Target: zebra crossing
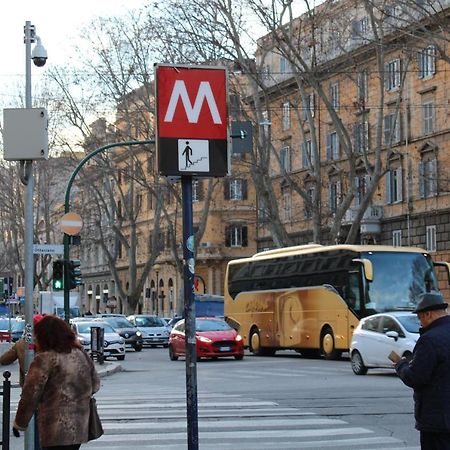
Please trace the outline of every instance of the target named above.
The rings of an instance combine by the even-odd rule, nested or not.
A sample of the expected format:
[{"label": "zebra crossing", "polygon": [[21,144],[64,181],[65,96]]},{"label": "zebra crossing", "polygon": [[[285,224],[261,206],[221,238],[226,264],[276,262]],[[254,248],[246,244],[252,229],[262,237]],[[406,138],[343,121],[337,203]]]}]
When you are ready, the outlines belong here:
[{"label": "zebra crossing", "polygon": [[[403,442],[393,437],[376,435],[372,429],[351,425],[343,420],[324,417],[314,413],[290,407],[283,407],[272,401],[262,401],[238,395],[220,394],[201,392],[198,395],[199,422],[199,446],[201,450],[241,449],[246,450],[283,449],[348,449],[419,450],[419,447],[405,447]],[[140,449],[182,450],[187,448],[187,433],[185,391],[175,391],[162,389],[141,395],[125,394],[98,393],[97,398],[98,409],[103,422],[105,433],[99,440],[83,445],[83,448],[94,450],[124,450],[136,447]]]},{"label": "zebra crossing", "polygon": [[[326,417],[294,407],[284,407],[272,401],[263,401],[239,395],[199,392],[198,403],[199,449],[204,450],[257,450],[276,449],[280,450],[299,449],[318,450],[322,449],[351,450],[373,449],[394,450],[419,450],[419,447],[406,447],[402,441],[387,435],[378,435],[367,427],[353,426],[344,420]],[[85,444],[81,448],[88,450],[128,450],[134,447],[144,450],[180,450],[187,449],[187,429],[185,391],[159,388],[157,392],[148,391],[138,395],[121,391],[116,394],[100,391],[96,396],[99,413],[106,433],[99,439]],[[24,449],[23,435],[18,439],[11,437],[10,450]],[[12,416],[17,408],[18,396],[13,395],[11,403]]]}]

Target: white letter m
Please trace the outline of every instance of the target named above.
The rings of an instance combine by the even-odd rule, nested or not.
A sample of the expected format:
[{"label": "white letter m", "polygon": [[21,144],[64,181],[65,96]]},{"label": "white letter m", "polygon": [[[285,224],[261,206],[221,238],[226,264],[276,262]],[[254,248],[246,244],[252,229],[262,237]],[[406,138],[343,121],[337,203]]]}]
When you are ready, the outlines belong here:
[{"label": "white letter m", "polygon": [[197,123],[204,99],[207,101],[214,124],[220,124],[222,123],[214,97],[211,88],[210,83],[206,81],[201,82],[195,99],[194,106],[192,107],[188,94],[184,80],[176,80],[174,86],[170,99],[167,111],[164,120],[166,122],[172,122],[179,98],[181,98],[189,123]]}]

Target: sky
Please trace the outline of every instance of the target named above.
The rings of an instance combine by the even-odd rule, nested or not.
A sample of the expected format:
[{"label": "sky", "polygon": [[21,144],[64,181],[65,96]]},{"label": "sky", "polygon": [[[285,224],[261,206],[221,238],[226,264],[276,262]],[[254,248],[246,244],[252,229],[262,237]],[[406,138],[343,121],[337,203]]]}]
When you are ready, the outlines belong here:
[{"label": "sky", "polygon": [[[25,46],[23,42],[24,33],[23,29],[26,21],[30,21],[36,27],[36,31],[48,53],[47,67],[52,64],[64,64],[67,55],[76,40],[81,28],[97,16],[116,16],[143,5],[149,0],[73,0],[69,1],[53,0],[3,0],[0,18],[0,40],[3,54],[0,66],[0,105],[7,107],[13,102],[14,86],[24,85],[25,75]],[[32,64],[32,79],[39,76],[41,69],[36,67]]]}]

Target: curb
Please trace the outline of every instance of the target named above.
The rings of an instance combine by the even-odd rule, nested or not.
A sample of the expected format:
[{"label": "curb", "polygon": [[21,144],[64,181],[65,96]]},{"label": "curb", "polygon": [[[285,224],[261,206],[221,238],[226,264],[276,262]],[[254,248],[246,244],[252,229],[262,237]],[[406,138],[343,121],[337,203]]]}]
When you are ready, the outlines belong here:
[{"label": "curb", "polygon": [[111,375],[115,373],[123,371],[123,369],[121,365],[116,363],[105,363],[101,365],[95,364],[98,375],[101,378]]}]

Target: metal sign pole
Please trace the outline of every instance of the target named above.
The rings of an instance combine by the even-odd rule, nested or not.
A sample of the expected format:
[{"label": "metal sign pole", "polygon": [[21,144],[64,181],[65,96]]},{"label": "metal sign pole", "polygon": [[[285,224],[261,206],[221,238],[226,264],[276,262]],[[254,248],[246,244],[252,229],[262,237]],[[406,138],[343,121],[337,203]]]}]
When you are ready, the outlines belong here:
[{"label": "metal sign pole", "polygon": [[192,176],[181,176],[182,191],[183,229],[184,282],[184,303],[186,360],[186,387],[187,409],[187,428],[188,450],[196,450],[199,448],[198,443],[198,412],[197,389],[197,365],[196,342],[195,317],[195,307],[193,289],[194,276],[195,270],[194,247],[193,224],[192,191]]}]

